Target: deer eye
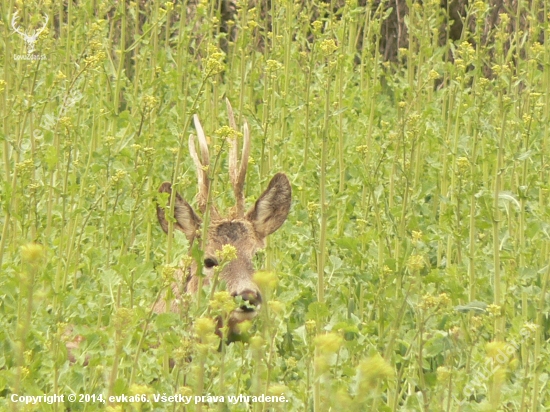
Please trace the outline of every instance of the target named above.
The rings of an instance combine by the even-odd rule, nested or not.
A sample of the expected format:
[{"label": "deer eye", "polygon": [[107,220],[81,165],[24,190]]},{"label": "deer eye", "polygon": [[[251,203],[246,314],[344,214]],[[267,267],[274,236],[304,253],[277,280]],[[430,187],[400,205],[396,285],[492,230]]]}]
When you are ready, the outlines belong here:
[{"label": "deer eye", "polygon": [[207,268],[211,268],[215,266],[218,266],[218,261],[214,258],[206,258],[204,261],[204,266]]}]

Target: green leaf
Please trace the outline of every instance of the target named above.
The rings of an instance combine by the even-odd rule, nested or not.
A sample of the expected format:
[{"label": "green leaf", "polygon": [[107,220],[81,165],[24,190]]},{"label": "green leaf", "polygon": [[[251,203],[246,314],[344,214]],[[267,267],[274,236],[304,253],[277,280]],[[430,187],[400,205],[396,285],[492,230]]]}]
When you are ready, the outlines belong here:
[{"label": "green leaf", "polygon": [[314,320],[318,321],[328,316],[329,315],[329,311],[327,307],[324,303],[318,302],[312,302],[308,307],[308,311],[306,316],[308,320]]},{"label": "green leaf", "polygon": [[162,313],[157,316],[155,321],[156,325],[159,330],[160,331],[164,331],[174,326],[178,323],[179,319],[177,314],[175,313]]},{"label": "green leaf", "polygon": [[464,313],[469,312],[473,312],[478,314],[482,314],[486,312],[487,304],[483,302],[478,301],[474,301],[464,305],[458,305],[454,307],[454,310],[458,312]]}]

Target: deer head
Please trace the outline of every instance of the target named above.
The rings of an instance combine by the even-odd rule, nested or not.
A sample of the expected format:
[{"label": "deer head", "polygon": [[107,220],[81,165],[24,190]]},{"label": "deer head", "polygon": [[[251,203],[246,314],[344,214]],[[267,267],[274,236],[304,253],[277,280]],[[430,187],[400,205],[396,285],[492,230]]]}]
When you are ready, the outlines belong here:
[{"label": "deer head", "polygon": [[[211,281],[215,269],[218,264],[217,253],[226,244],[232,245],[237,251],[237,258],[227,263],[219,274],[219,278],[225,283],[227,289],[233,296],[242,298],[244,304],[231,314],[229,322],[230,333],[239,333],[235,330],[237,323],[254,318],[262,302],[262,297],[259,289],[253,280],[254,270],[253,258],[258,249],[265,247],[265,238],[277,230],[287,218],[291,202],[291,186],[285,173],[277,173],[271,180],[267,188],[250,209],[245,213],[244,185],[250,149],[250,136],[248,126],[244,123],[243,146],[240,162],[238,162],[238,148],[236,135],[231,137],[229,153],[229,173],[237,204],[228,214],[222,216],[211,201],[210,190],[210,178],[208,174],[209,152],[205,135],[198,116],[194,115],[194,122],[200,149],[198,154],[195,145],[195,136],[189,135],[189,150],[197,170],[198,182],[197,204],[202,215],[209,207],[210,217],[204,249],[203,269],[205,282]],[[163,182],[158,191],[174,197],[174,228],[183,232],[191,245],[198,240],[202,220],[186,200],[173,191],[170,182]],[[193,264],[186,274],[181,273],[176,277],[185,284],[171,286],[176,297],[181,290],[191,293],[197,292],[199,285],[197,274],[197,265]],[[163,230],[168,233],[168,224],[165,213],[170,209],[157,205],[157,216]],[[231,104],[226,100],[230,126],[237,131]],[[166,310],[161,306],[158,311]],[[178,309],[172,305],[172,310]]]},{"label": "deer head", "polygon": [[47,14],[45,17],[46,19],[43,25],[40,29],[30,30],[29,33],[20,30],[20,28],[16,26],[16,24],[18,17],[18,11],[16,11],[12,17],[11,23],[13,30],[21,36],[25,40],[27,48],[27,53],[31,55],[34,51],[36,41],[37,42],[39,35],[43,32],[46,27],[49,20],[49,16]]}]

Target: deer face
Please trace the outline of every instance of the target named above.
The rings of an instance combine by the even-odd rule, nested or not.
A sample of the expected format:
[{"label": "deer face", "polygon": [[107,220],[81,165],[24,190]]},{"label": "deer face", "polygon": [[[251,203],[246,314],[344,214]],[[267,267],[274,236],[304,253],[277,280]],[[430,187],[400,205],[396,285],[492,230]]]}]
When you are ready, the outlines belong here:
[{"label": "deer face", "polygon": [[[247,126],[245,126],[245,143],[240,171],[232,170],[232,165],[236,167],[236,152],[230,152],[230,174],[237,201],[237,205],[230,217],[222,217],[212,205],[210,210],[212,218],[208,224],[207,237],[203,251],[204,259],[202,267],[206,284],[212,279],[219,263],[218,256],[224,245],[230,245],[235,248],[237,257],[225,265],[219,274],[219,278],[225,285],[231,295],[242,299],[243,305],[232,313],[229,321],[230,333],[237,333],[235,328],[237,323],[251,319],[255,316],[262,302],[262,297],[259,289],[252,279],[255,273],[253,259],[258,249],[265,247],[265,238],[275,231],[284,223],[290,210],[291,198],[291,187],[287,176],[281,172],[275,175],[264,192],[245,215],[244,210],[244,197],[242,191],[244,180],[248,151],[246,146],[249,142]],[[164,182],[158,190],[174,197],[174,228],[183,232],[191,244],[198,240],[196,235],[201,232],[202,221],[187,201],[178,194],[173,192],[170,183]],[[195,117],[195,125],[197,129],[201,146],[202,161],[198,161],[198,156],[190,139],[191,154],[196,163],[199,176],[199,192],[198,199],[199,207],[203,213],[206,208],[209,186],[209,178],[206,174],[208,161],[206,143],[200,122]],[[190,293],[198,292],[199,284],[196,264],[191,267],[189,272],[181,277],[185,285],[174,285],[173,290],[184,290]],[[166,219],[164,207],[157,206],[157,214],[159,222],[164,231],[168,232],[168,223]],[[230,123],[234,124],[231,108],[229,103]],[[231,149],[237,147],[235,141]]]},{"label": "deer face", "polygon": [[38,29],[34,30],[30,30],[29,32],[20,30],[19,26],[16,26],[18,18],[18,13],[17,11],[13,14],[11,23],[13,30],[21,36],[25,41],[27,48],[27,53],[31,55],[34,51],[36,41],[37,42],[39,35],[43,32],[46,27],[49,20],[48,14],[45,17],[45,21],[42,27]]}]

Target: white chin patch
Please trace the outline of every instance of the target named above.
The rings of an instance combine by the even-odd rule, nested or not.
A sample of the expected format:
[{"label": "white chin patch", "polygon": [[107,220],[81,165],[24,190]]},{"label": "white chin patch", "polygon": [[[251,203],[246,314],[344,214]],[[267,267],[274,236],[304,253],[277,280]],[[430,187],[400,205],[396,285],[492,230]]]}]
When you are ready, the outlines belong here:
[{"label": "white chin patch", "polygon": [[246,311],[239,308],[234,310],[231,314],[231,318],[237,322],[242,322],[248,320],[250,320],[257,316],[260,306],[257,306],[257,309],[253,311]]}]

